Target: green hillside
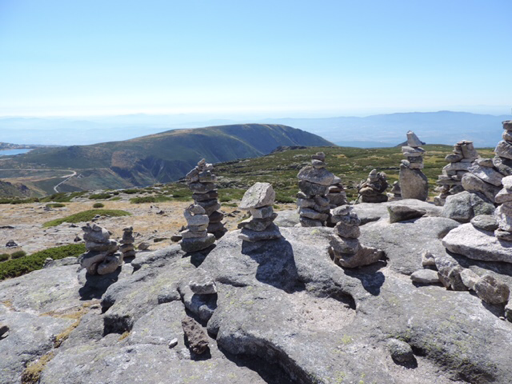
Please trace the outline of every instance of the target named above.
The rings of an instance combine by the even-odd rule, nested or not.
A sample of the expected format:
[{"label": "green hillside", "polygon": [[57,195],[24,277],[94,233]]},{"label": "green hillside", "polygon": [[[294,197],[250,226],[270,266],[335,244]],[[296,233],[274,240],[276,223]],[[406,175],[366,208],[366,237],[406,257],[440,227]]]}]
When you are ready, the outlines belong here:
[{"label": "green hillside", "polygon": [[283,125],[246,124],[192,129],[173,130],[125,141],[103,143],[92,145],[38,149],[12,160],[17,168],[40,167],[58,169],[70,169],[78,172],[79,176],[71,179],[62,185],[62,190],[105,188],[115,188],[133,186],[143,186],[160,182],[169,182],[181,178],[202,158],[214,163],[223,162],[241,158],[252,158],[268,154],[279,146],[333,146],[334,144],[316,135]]}]

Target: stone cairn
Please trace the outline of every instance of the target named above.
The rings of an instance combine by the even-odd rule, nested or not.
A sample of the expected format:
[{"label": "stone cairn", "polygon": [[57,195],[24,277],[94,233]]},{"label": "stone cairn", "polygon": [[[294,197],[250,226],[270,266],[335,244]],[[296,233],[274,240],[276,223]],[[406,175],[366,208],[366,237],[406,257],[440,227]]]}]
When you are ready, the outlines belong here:
[{"label": "stone cairn", "polygon": [[498,223],[498,229],[495,230],[495,236],[500,240],[508,242],[512,242],[512,176],[507,176],[502,179],[503,188],[498,193],[495,198],[497,204],[499,204],[495,211],[495,216]]},{"label": "stone cairn", "polygon": [[428,197],[428,180],[421,170],[423,167],[423,156],[425,151],[421,147],[422,143],[412,131],[407,131],[407,145],[402,147],[402,152],[406,159],[401,161],[399,175],[399,180],[401,191],[401,195],[403,199],[416,199],[426,201]]},{"label": "stone cairn", "polygon": [[390,193],[386,194],[388,195],[388,201],[395,201],[400,200],[402,199],[400,185],[398,181],[394,181]]},{"label": "stone cairn", "polygon": [[209,221],[209,219],[205,209],[201,206],[197,204],[193,204],[184,209],[184,216],[187,222],[187,229],[181,233],[182,239],[179,243],[183,251],[189,253],[201,251],[209,247],[214,243],[216,238],[213,234],[207,232]]},{"label": "stone cairn", "polygon": [[358,184],[357,188],[358,190],[358,202],[367,203],[379,203],[388,201],[388,197],[385,192],[388,186],[387,178],[385,172],[378,172],[374,168],[369,174],[368,178],[364,181]]},{"label": "stone cairn", "polygon": [[95,224],[92,225],[88,224],[81,229],[84,231],[84,238],[87,251],[79,257],[79,261],[82,267],[86,269],[89,274],[94,275],[103,275],[114,272],[123,262],[123,255],[119,253],[116,253],[119,247],[116,241],[110,239],[110,232],[103,228]]},{"label": "stone cairn", "polygon": [[465,190],[462,186],[462,178],[464,174],[468,172],[472,162],[476,160],[478,156],[478,154],[473,145],[473,141],[460,141],[455,144],[452,154],[446,155],[445,160],[449,163],[442,170],[442,174],[438,176],[438,179],[436,183],[438,186],[435,190],[440,193],[439,195],[434,198],[434,205],[443,206],[446,200],[449,195],[454,195]]},{"label": "stone cairn", "polygon": [[335,176],[328,190],[327,197],[329,200],[329,206],[331,210],[339,206],[348,204],[348,202],[345,190],[343,186],[340,177]]},{"label": "stone cairn", "polygon": [[120,246],[120,250],[122,254],[123,258],[123,260],[129,258],[133,258],[136,256],[136,252],[134,247],[134,243],[135,239],[133,235],[133,227],[128,227],[123,229],[123,236],[120,242],[122,245]]},{"label": "stone cairn", "polygon": [[382,250],[374,248],[362,246],[359,241],[360,231],[359,227],[360,221],[356,213],[352,211],[352,207],[348,205],[344,205],[336,208],[331,211],[333,221],[336,222],[335,231],[336,234],[332,235],[330,241],[330,247],[329,251],[335,263],[340,266],[346,268],[354,268],[366,265],[372,264],[383,258],[384,254]]},{"label": "stone cairn", "polygon": [[199,205],[204,208],[209,218],[209,224],[207,229],[208,233],[212,233],[218,239],[222,237],[227,230],[226,230],[222,221],[225,215],[219,211],[221,206],[218,201],[218,193],[214,183],[216,180],[216,176],[213,172],[213,165],[203,159],[198,162],[197,166],[186,175],[186,182],[193,193],[192,197],[196,205]]},{"label": "stone cairn", "polygon": [[329,216],[330,207],[327,195],[329,188],[332,184],[335,176],[325,168],[325,154],[322,152],[312,155],[312,165],[302,168],[298,174],[300,192],[297,194],[300,219],[301,226],[308,227],[324,226]]},{"label": "stone cairn", "polygon": [[238,228],[242,230],[238,237],[244,241],[254,242],[277,239],[282,237],[278,227],[272,222],[276,219],[277,215],[273,210],[273,206],[275,198],[275,193],[271,184],[265,183],[257,182],[247,190],[242,199],[239,208],[248,211],[252,217],[239,223]]}]

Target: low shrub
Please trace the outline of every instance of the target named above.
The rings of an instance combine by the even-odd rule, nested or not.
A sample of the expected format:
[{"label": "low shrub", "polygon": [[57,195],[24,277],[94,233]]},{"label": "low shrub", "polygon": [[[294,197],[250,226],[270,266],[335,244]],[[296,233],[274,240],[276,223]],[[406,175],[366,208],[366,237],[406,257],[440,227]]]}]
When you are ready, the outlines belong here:
[{"label": "low shrub", "polygon": [[5,261],[9,259],[10,255],[6,253],[2,253],[1,255],[0,253],[0,262],[1,262]]},{"label": "low shrub", "polygon": [[93,203],[93,208],[103,208],[104,206],[104,204],[102,203],[95,203],[94,205]]},{"label": "low shrub", "polygon": [[18,259],[26,256],[26,252],[21,250],[19,251],[17,251],[11,254],[11,259]]},{"label": "low shrub", "polygon": [[141,197],[138,197],[130,199],[130,203],[134,204],[149,203],[157,203],[161,202],[170,201],[172,200],[172,198],[165,196],[145,196]]},{"label": "low shrub", "polygon": [[76,257],[85,252],[85,244],[71,244],[69,245],[61,246],[40,251],[25,257],[6,261],[0,264],[0,280],[3,280],[7,278],[17,277],[22,275],[42,268],[47,257],[56,260],[71,256],[75,256]]},{"label": "low shrub", "polygon": [[122,210],[112,210],[94,209],[77,213],[63,218],[57,219],[44,223],[42,227],[50,227],[59,225],[65,222],[68,223],[73,223],[86,222],[92,220],[96,215],[105,216],[117,217],[122,216],[130,216],[130,213]]},{"label": "low shrub", "polygon": [[45,207],[52,208],[58,208],[65,207],[66,205],[62,203],[50,203],[45,205],[47,206]]},{"label": "low shrub", "polygon": [[109,199],[113,196],[109,193],[99,193],[97,194],[93,194],[89,196],[89,199],[98,200],[104,200]]}]

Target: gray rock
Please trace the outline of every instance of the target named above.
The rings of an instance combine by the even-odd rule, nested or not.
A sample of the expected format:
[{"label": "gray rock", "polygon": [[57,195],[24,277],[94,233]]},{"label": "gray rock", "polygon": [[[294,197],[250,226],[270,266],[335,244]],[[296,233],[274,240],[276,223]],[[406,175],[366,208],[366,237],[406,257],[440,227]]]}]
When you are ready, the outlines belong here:
[{"label": "gray rock", "polygon": [[497,186],[501,186],[501,180],[504,176],[492,168],[487,167],[483,167],[477,164],[474,164],[467,170],[482,180],[490,184]]},{"label": "gray rock", "polygon": [[297,178],[300,180],[309,181],[307,182],[318,184],[329,187],[332,183],[334,179],[334,175],[326,169],[322,168],[316,168],[311,166],[307,166],[302,168],[297,175]]},{"label": "gray rock", "polygon": [[512,175],[512,160],[510,159],[502,158],[496,155],[493,159],[493,164],[496,169],[503,175],[509,176]]},{"label": "gray rock", "polygon": [[274,221],[275,224],[280,227],[292,227],[298,224],[299,224],[299,220],[300,218],[298,212],[295,210],[285,210],[277,212],[278,216],[277,217]]},{"label": "gray rock", "polygon": [[438,271],[439,280],[446,288],[451,289],[455,291],[464,291],[468,289],[464,284],[460,275],[463,270],[463,268],[454,261],[451,257],[441,256],[436,256],[435,259],[436,267]]},{"label": "gray rock", "polygon": [[419,170],[415,169],[410,169],[404,165],[400,165],[399,180],[401,190],[401,194],[403,199],[416,199],[424,201],[428,198],[428,180],[426,176]]},{"label": "gray rock", "polygon": [[512,242],[512,232],[506,231],[500,230],[502,229],[498,229],[494,231],[494,235],[495,235],[497,239],[503,242]]},{"label": "gray rock", "polygon": [[505,203],[500,205],[496,208],[494,216],[496,219],[498,226],[500,230],[505,231],[512,232],[512,203]]},{"label": "gray rock", "polygon": [[490,275],[483,275],[477,282],[474,287],[476,293],[481,300],[487,303],[492,304],[503,304],[508,302],[510,293],[510,290],[507,284],[497,280],[497,279]]},{"label": "gray rock", "polygon": [[273,223],[263,231],[253,231],[249,229],[242,229],[239,235],[239,239],[250,242],[255,242],[271,240],[277,239],[281,237],[281,234],[278,227]]},{"label": "gray rock", "polygon": [[461,181],[464,189],[469,192],[478,192],[483,194],[490,202],[495,203],[495,195],[499,192],[500,188],[486,182],[469,172],[464,174]]},{"label": "gray rock", "polygon": [[383,259],[385,255],[383,251],[379,249],[371,247],[361,246],[356,253],[352,255],[348,254],[337,254],[335,260],[335,262],[344,268],[356,268],[364,266],[373,264]]},{"label": "gray rock", "polygon": [[464,285],[470,290],[475,290],[475,286],[478,281],[479,281],[480,277],[479,275],[478,275],[470,269],[466,268],[460,272],[460,276]]},{"label": "gray rock", "polygon": [[256,208],[251,208],[250,211],[251,216],[256,219],[264,219],[273,217],[274,213],[273,208],[272,206],[264,206],[266,207]]},{"label": "gray rock", "polygon": [[338,222],[335,226],[335,230],[338,235],[345,238],[353,239],[357,239],[360,235],[360,229],[357,225],[353,225],[347,224],[344,222]]},{"label": "gray rock", "polygon": [[261,208],[259,207],[269,206],[274,205],[275,193],[270,183],[265,183],[257,182],[246,191],[239,206],[240,209]]},{"label": "gray rock", "polygon": [[471,219],[471,223],[475,228],[480,229],[484,231],[492,232],[498,228],[498,224],[495,217],[492,215],[478,215]]},{"label": "gray rock", "polygon": [[357,253],[360,249],[360,245],[359,241],[355,238],[342,238],[338,236],[332,236],[330,240],[330,245],[334,251],[340,254],[347,254],[352,255]]},{"label": "gray rock", "polygon": [[390,223],[400,222],[403,221],[415,219],[423,216],[426,214],[426,210],[412,208],[404,205],[402,206],[396,205],[394,206],[388,206],[387,208],[389,213],[389,217]]},{"label": "gray rock", "polygon": [[303,217],[308,218],[313,220],[326,221],[328,217],[328,214],[324,213],[317,212],[316,210],[308,208],[300,208],[299,213],[300,216]]},{"label": "gray rock", "polygon": [[497,204],[501,204],[509,202],[509,203],[512,202],[512,190],[509,190],[504,188],[502,189],[501,189],[495,197],[495,201]]},{"label": "gray rock", "polygon": [[428,269],[420,269],[420,270],[413,272],[410,277],[413,282],[421,284],[436,284],[440,283],[438,272]]},{"label": "gray rock", "polygon": [[414,355],[413,351],[410,345],[403,341],[395,339],[390,339],[387,344],[390,354],[394,362],[401,365],[408,365],[416,363],[416,359]]},{"label": "gray rock", "polygon": [[200,238],[183,238],[179,244],[184,252],[191,253],[200,251],[205,249],[213,245],[216,239],[213,234],[208,233],[206,237]]},{"label": "gray rock", "polygon": [[408,131],[407,134],[407,145],[414,148],[421,147],[422,143],[417,136],[413,131]]},{"label": "gray rock", "polygon": [[475,193],[465,191],[457,194],[448,196],[442,210],[442,216],[464,223],[469,222],[474,217],[480,215],[492,215],[495,209],[493,204],[483,199]]},{"label": "gray rock", "polygon": [[496,147],[494,153],[495,151],[496,155],[502,158],[508,159],[512,159],[512,144],[509,143],[503,140],[501,141],[500,141]]},{"label": "gray rock", "polygon": [[322,185],[314,183],[309,182],[304,180],[300,180],[298,184],[299,188],[305,195],[310,196],[315,196],[317,195],[324,196],[327,194],[329,186]]},{"label": "gray rock", "polygon": [[271,217],[264,219],[260,219],[250,218],[246,220],[239,222],[237,226],[238,230],[243,228],[254,231],[259,231],[259,232],[263,231],[269,227],[277,216],[277,214],[273,214]]},{"label": "gray rock", "polygon": [[471,259],[487,261],[499,261],[512,263],[512,243],[501,242],[496,238],[492,232],[488,232],[476,229],[470,224],[464,224],[459,227],[452,230],[443,238],[442,242],[445,247],[451,252],[465,256]]}]

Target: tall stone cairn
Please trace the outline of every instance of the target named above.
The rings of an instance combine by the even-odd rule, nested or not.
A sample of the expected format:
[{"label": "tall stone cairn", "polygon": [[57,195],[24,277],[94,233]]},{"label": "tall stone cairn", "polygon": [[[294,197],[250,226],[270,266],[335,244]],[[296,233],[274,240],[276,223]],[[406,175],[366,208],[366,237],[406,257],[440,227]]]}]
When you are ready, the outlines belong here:
[{"label": "tall stone cairn", "polygon": [[334,179],[334,175],[325,168],[325,154],[322,152],[312,155],[312,165],[302,168],[298,174],[300,192],[297,194],[300,219],[301,226],[308,227],[325,226],[327,220],[329,216],[330,205],[327,195]]},{"label": "tall stone cairn", "polygon": [[456,143],[451,154],[447,155],[445,159],[448,163],[442,170],[442,174],[438,176],[436,191],[440,193],[439,195],[434,198],[434,205],[443,206],[446,200],[449,195],[454,195],[465,190],[462,186],[462,178],[464,174],[468,172],[472,162],[476,160],[478,156],[478,154],[473,145],[473,142],[464,140]]},{"label": "tall stone cairn", "polygon": [[136,252],[133,244],[134,244],[135,239],[133,236],[133,227],[128,227],[123,229],[123,236],[120,242],[122,245],[120,246],[120,250],[123,256],[123,259],[129,258],[133,258],[136,256]]},{"label": "tall stone cairn", "polygon": [[402,147],[402,152],[406,159],[401,161],[399,175],[399,179],[401,191],[401,195],[403,199],[416,199],[426,201],[428,197],[428,180],[421,170],[423,167],[423,156],[425,151],[421,147],[422,143],[412,131],[407,131],[407,145]]},{"label": "tall stone cairn", "polygon": [[336,222],[335,231],[330,240],[330,247],[329,251],[335,263],[340,266],[346,268],[354,268],[375,263],[385,256],[382,250],[370,247],[366,247],[361,245],[358,239],[360,236],[360,228],[359,230],[360,220],[356,213],[352,211],[352,207],[348,205],[344,205],[336,208],[331,211],[333,221]]},{"label": "tall stone cairn", "polygon": [[496,203],[500,205],[496,209],[494,214],[498,223],[498,229],[495,230],[495,235],[498,239],[503,241],[512,242],[512,176],[507,176],[502,179],[503,189],[501,189],[495,197]]},{"label": "tall stone cairn", "polygon": [[209,247],[214,243],[216,238],[213,234],[206,232],[209,224],[209,219],[205,209],[201,206],[197,204],[193,204],[184,209],[184,216],[187,222],[187,229],[181,232],[182,239],[179,243],[183,251],[190,253],[201,251]]},{"label": "tall stone cairn", "polygon": [[265,183],[257,182],[247,190],[242,199],[239,208],[249,212],[252,217],[239,223],[238,227],[241,231],[239,238],[245,241],[254,242],[271,240],[281,238],[282,236],[278,228],[273,222],[278,215],[273,211],[273,206],[275,199],[275,192],[271,184]]},{"label": "tall stone cairn", "polygon": [[82,227],[84,234],[83,238],[84,238],[87,251],[78,258],[81,266],[86,269],[88,274],[95,275],[103,275],[114,272],[123,262],[123,254],[117,253],[119,247],[116,241],[110,239],[110,232],[103,228],[95,224],[91,226],[88,222],[86,226]]},{"label": "tall stone cairn", "polygon": [[368,178],[364,181],[358,184],[357,188],[358,192],[358,202],[367,203],[379,203],[388,201],[388,197],[385,192],[388,186],[387,177],[384,172],[378,172],[374,168],[369,174]]},{"label": "tall stone cairn", "polygon": [[212,233],[218,239],[222,237],[225,233],[227,231],[222,222],[225,215],[218,210],[222,207],[221,206],[218,201],[218,192],[214,184],[217,179],[215,174],[213,172],[213,165],[203,159],[198,162],[197,166],[186,175],[186,182],[193,193],[192,197],[195,204],[202,206],[205,210],[209,218],[208,233]]},{"label": "tall stone cairn", "polygon": [[339,206],[348,204],[346,193],[341,180],[338,176],[334,176],[334,179],[329,187],[328,192],[326,196],[329,200],[329,204],[330,210]]}]

